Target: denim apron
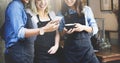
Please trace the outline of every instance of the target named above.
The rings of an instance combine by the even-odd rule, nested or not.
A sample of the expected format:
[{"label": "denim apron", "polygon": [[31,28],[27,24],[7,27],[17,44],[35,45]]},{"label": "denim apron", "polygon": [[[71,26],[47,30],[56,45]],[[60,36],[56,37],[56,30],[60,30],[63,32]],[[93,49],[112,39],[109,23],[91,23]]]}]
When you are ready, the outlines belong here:
[{"label": "denim apron", "polygon": [[[52,31],[54,32],[48,32],[43,35],[38,35],[36,41],[35,39],[35,44],[34,49],[35,47],[35,52],[34,63],[58,63],[57,56],[54,54],[49,54],[48,51],[53,45],[54,47],[55,39],[56,31]],[[39,19],[38,26],[39,28],[44,26],[49,22],[51,21],[51,19],[49,15],[48,15],[50,19],[50,21],[44,21],[45,22],[40,21],[40,19],[38,15],[37,14],[38,21]]]},{"label": "denim apron", "polygon": [[[33,63],[34,51],[34,40],[33,42],[34,37],[29,37],[31,38],[26,38],[18,40],[18,42],[14,43],[16,44],[6,49],[7,52],[5,54],[5,61],[6,59],[5,63]],[[31,16],[28,14],[27,13],[28,18],[27,22],[25,26],[25,27],[30,29],[34,27],[32,25]]]},{"label": "denim apron", "polygon": [[[97,59],[93,50],[93,48],[91,44],[90,36],[89,36],[88,32],[84,31],[80,32],[75,32],[71,34],[66,34],[65,37],[66,37],[65,40],[64,48],[65,60],[66,63],[99,63],[98,59]],[[75,14],[71,14],[68,16],[63,17],[65,18],[65,24],[74,23],[79,23],[83,25],[85,25],[85,19],[84,14],[81,14],[79,17],[77,13],[73,13]]]}]

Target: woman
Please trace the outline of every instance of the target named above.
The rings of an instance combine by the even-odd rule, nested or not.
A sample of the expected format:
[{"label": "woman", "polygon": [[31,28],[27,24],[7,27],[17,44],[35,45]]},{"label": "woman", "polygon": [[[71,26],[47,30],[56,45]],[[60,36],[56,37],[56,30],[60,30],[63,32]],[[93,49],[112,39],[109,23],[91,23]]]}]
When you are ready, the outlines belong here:
[{"label": "woman", "polygon": [[33,63],[34,49],[34,43],[33,41],[29,41],[28,38],[36,35],[39,35],[39,33],[43,33],[44,31],[44,33],[53,31],[57,30],[59,25],[53,22],[50,22],[43,27],[34,29],[29,29],[32,27],[27,26],[26,23],[28,22],[27,19],[29,20],[29,18],[28,18],[24,8],[24,5],[28,3],[30,1],[28,0],[13,0],[8,6],[5,13],[5,22],[3,26],[4,31],[3,34],[4,37],[3,37],[5,41],[5,48],[6,46],[5,55],[5,63]]},{"label": "woman", "polygon": [[[58,49],[59,45],[59,35],[58,30],[55,31],[46,33],[42,33],[39,35],[37,37],[35,41],[35,45],[34,46],[35,50],[34,63],[58,63],[58,60],[56,54],[55,54]],[[31,3],[31,8],[32,12],[29,10],[28,9],[29,12],[32,16],[32,21],[34,21],[36,26],[40,28],[41,27],[45,26],[47,23],[52,21],[52,19],[53,15],[50,15],[54,13],[52,12],[53,13],[49,12],[48,11],[48,0],[32,0]],[[54,20],[53,22],[55,22]]]},{"label": "woman", "polygon": [[93,34],[93,35],[97,33],[98,30],[97,25],[92,12],[91,8],[87,6],[83,6],[82,0],[64,0],[65,4],[66,3],[64,7],[63,5],[62,12],[63,17],[64,15],[64,19],[62,19],[60,26],[60,31],[64,30],[66,32],[65,37],[64,45],[65,61],[67,63],[99,63],[98,59],[97,59],[93,50],[93,48],[91,44],[90,35]]}]

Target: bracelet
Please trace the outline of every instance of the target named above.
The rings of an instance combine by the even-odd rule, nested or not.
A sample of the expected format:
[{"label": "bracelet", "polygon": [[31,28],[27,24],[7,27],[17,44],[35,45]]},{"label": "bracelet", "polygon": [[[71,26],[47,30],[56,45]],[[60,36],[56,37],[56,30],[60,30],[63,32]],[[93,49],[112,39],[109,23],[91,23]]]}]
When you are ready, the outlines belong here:
[{"label": "bracelet", "polygon": [[43,28],[40,28],[40,32],[39,33],[40,35],[44,35],[44,31]]}]

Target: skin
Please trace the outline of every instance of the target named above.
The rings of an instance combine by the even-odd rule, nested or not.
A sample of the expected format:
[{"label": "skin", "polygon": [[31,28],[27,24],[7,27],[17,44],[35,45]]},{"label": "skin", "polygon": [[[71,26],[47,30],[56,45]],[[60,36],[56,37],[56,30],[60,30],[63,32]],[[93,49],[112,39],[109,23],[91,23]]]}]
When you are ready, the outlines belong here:
[{"label": "skin", "polygon": [[20,0],[25,4],[29,3],[29,0]]},{"label": "skin", "polygon": [[[77,23],[75,23],[75,28],[68,30],[65,28],[64,29],[68,35],[69,34],[70,34],[74,32],[79,32],[84,31],[82,30],[89,32],[90,34],[93,30],[92,31],[92,27],[87,26]],[[76,1],[77,0],[64,0],[67,5],[72,9],[75,10],[75,6],[74,5]]]},{"label": "skin", "polygon": [[[39,15],[41,20],[42,19],[46,21],[46,20],[49,20],[49,16],[48,16],[48,13],[45,11],[48,6],[48,0],[35,0],[35,4],[37,9],[37,11]],[[59,37],[59,33],[58,30],[56,30],[56,36],[55,36],[55,45],[53,46],[48,51],[49,54],[53,54],[56,53],[57,50],[59,45],[59,39],[60,37]],[[52,21],[52,22],[55,22],[57,25],[59,21],[57,20],[56,21]],[[50,22],[51,22],[51,21]],[[52,26],[52,25],[51,25]],[[54,26],[53,27],[54,27]]]}]

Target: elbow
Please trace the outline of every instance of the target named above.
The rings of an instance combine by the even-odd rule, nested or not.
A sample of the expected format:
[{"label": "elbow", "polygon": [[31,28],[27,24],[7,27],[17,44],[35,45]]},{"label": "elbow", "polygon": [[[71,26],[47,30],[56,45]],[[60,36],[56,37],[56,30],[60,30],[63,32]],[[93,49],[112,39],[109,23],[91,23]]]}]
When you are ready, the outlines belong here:
[{"label": "elbow", "polygon": [[18,33],[18,35],[17,35],[19,39],[23,39],[25,36],[25,28],[21,28]]},{"label": "elbow", "polygon": [[93,27],[93,30],[92,35],[94,35],[98,33],[98,27]]}]

